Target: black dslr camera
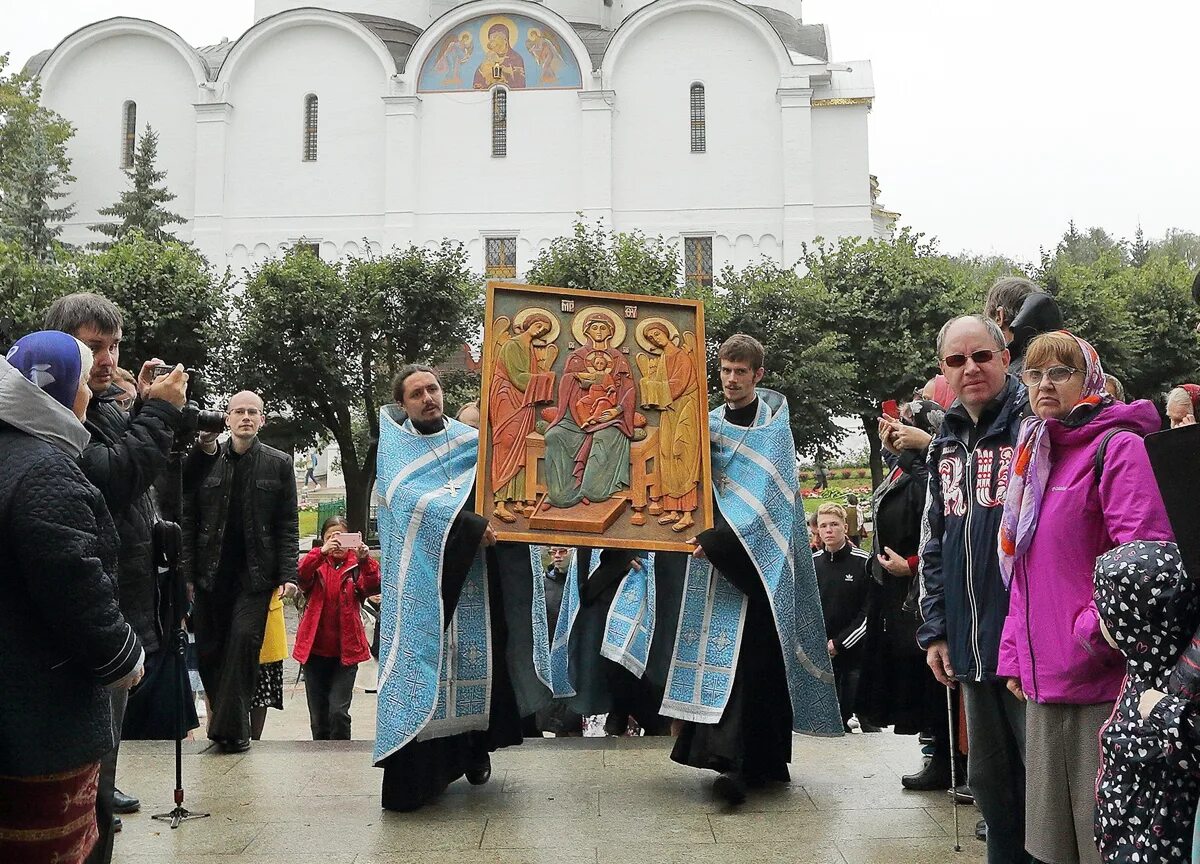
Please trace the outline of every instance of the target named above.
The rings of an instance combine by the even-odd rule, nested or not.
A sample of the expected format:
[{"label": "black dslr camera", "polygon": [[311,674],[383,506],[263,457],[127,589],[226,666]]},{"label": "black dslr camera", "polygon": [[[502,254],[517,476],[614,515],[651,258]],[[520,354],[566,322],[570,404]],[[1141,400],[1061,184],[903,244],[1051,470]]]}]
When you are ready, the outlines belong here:
[{"label": "black dslr camera", "polygon": [[[187,401],[181,410],[182,420],[175,437],[176,448],[188,447],[198,433],[219,433],[225,430],[225,415],[221,412],[204,408],[205,387],[203,377],[199,371],[185,368],[185,372],[189,377],[186,394]],[[155,368],[155,379],[168,375],[175,370],[175,366],[163,364]]]}]

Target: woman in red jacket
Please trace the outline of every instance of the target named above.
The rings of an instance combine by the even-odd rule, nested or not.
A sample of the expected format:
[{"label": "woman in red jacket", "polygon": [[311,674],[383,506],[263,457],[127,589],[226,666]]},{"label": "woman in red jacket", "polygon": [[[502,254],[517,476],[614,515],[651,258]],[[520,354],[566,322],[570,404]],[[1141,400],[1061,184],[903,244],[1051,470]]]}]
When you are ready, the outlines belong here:
[{"label": "woman in red jacket", "polygon": [[359,611],[362,600],[380,592],[380,568],[364,544],[353,550],[343,548],[340,538],[349,526],[343,517],[333,516],[322,525],[323,546],[311,550],[301,561],[299,567],[299,586],[308,599],[299,624],[293,656],[303,667],[313,740],[349,740],[351,736],[350,707],[358,664],[371,657]]}]

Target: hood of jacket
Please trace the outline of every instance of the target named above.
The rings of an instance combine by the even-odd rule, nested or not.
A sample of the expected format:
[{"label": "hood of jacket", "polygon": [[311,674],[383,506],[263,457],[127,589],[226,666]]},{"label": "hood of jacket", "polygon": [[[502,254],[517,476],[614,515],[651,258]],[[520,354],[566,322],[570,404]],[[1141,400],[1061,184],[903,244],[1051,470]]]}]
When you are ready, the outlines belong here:
[{"label": "hood of jacket", "polygon": [[73,413],[22,375],[4,359],[0,357],[0,421],[60,448],[75,458],[81,454],[91,436]]},{"label": "hood of jacket", "polygon": [[1094,573],[1096,603],[1100,616],[1112,639],[1129,661],[1131,673],[1137,673],[1138,677],[1149,677],[1172,664],[1192,635],[1200,605],[1200,593],[1196,582],[1184,569],[1176,543],[1161,541],[1134,541],[1115,548],[1098,558]]},{"label": "hood of jacket", "polygon": [[1148,400],[1139,400],[1129,404],[1114,402],[1102,408],[1092,419],[1078,426],[1069,426],[1056,419],[1046,420],[1046,428],[1054,448],[1075,448],[1085,446],[1114,430],[1130,430],[1144,437],[1162,429],[1156,407]]}]

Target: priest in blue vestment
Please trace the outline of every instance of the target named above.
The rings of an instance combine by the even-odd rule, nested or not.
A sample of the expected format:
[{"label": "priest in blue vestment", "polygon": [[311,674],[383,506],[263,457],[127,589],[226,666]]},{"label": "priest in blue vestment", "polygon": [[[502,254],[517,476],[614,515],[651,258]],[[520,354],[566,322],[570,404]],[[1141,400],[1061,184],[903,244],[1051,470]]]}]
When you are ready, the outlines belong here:
[{"label": "priest in blue vestment", "polygon": [[397,376],[392,390],[396,405],[381,409],[378,464],[379,530],[383,555],[377,729],[373,762],[384,769],[382,806],[388,810],[414,811],[464,775],[471,784],[485,784],[491,776],[490,751],[521,742],[520,713],[505,658],[509,629],[495,556],[489,554],[497,541],[491,525],[473,510],[478,441],[476,429],[444,416],[441,384],[429,367],[407,366]]},{"label": "priest in blue vestment", "polygon": [[675,762],[718,772],[713,791],[730,804],[742,803],[749,789],[771,782],[788,782],[792,732],[834,736],[843,732],[796,472],[796,454],[784,396],[757,386],[763,377],[764,349],[756,339],[739,333],[729,338],[719,349],[721,384],[726,403],[709,413],[715,526],[693,538],[697,546],[688,567],[662,714],[684,720],[671,756]]}]

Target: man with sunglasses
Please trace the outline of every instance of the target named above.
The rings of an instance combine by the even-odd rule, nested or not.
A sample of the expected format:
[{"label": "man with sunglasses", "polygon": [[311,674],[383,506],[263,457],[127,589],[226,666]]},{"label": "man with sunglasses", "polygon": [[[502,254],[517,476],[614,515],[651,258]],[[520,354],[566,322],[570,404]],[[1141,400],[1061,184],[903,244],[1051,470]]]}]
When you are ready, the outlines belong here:
[{"label": "man with sunglasses", "polygon": [[916,635],[937,680],[947,687],[962,684],[970,745],[967,780],[987,823],[988,864],[1013,864],[1030,860],[1024,848],[1024,707],[996,676],[1000,637],[1009,605],[1000,570],[997,543],[1009,469],[1026,399],[1025,389],[1009,372],[1010,357],[1004,334],[993,320],[982,316],[964,316],[950,320],[939,333],[937,347],[941,368],[956,396],[929,451],[930,484],[923,523],[919,573],[923,622]]}]

